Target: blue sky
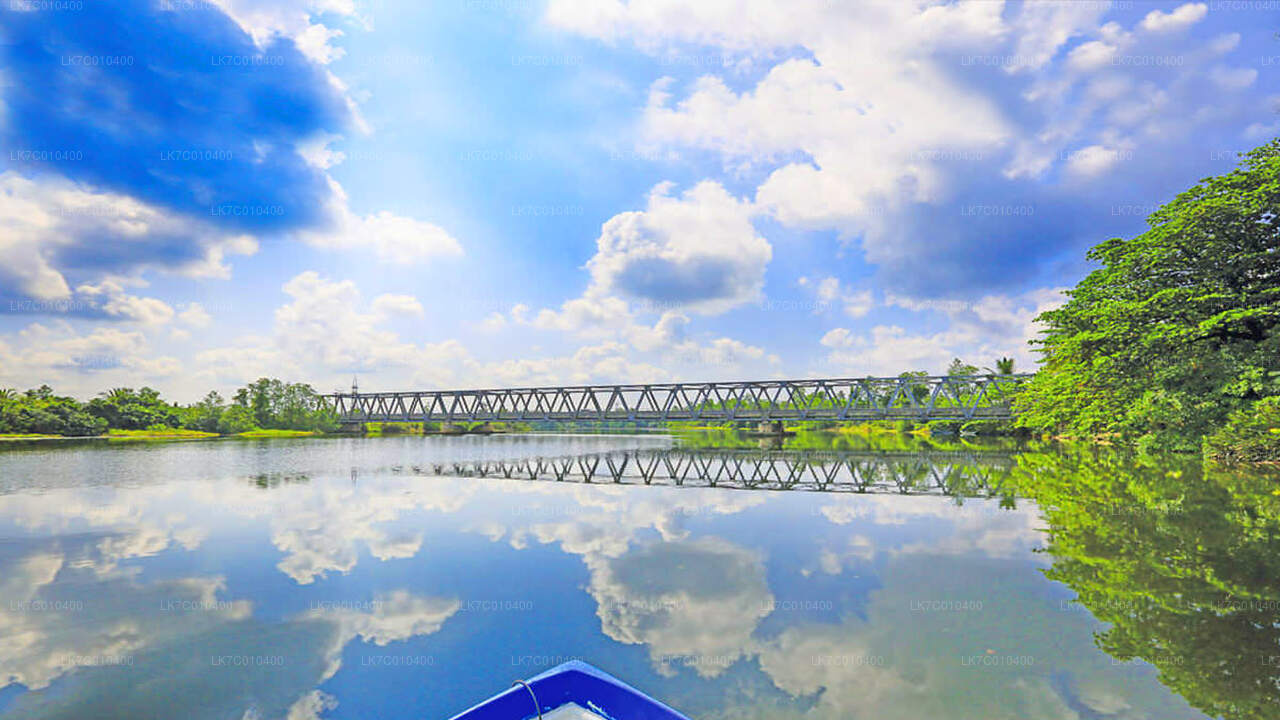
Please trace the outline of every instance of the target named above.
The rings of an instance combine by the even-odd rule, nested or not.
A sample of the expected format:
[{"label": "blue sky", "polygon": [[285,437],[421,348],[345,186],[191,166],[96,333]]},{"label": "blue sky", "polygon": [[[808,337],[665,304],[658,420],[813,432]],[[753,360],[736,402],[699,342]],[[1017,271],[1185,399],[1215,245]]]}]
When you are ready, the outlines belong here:
[{"label": "blue sky", "polygon": [[385,0],[14,0],[0,15],[0,387],[46,384],[83,396],[119,385],[151,385],[186,401],[269,374],[335,388],[357,374],[368,389],[895,373],[906,369],[942,370],[955,355],[982,366],[1005,354],[1032,368],[1033,318],[1087,271],[1082,252],[1102,239],[1139,233],[1150,210],[1200,178],[1232,168],[1236,154],[1280,135],[1280,15],[1269,2],[947,2],[466,0],[426,3]]}]

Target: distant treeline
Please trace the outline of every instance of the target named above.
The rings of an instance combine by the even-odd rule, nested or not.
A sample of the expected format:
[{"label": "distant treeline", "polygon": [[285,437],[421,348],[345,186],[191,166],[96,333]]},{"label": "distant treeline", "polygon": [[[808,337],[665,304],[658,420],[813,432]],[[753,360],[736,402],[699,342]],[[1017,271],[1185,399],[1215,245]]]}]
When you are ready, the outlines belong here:
[{"label": "distant treeline", "polygon": [[337,419],[310,385],[263,378],[237,390],[229,403],[214,390],[197,403],[181,405],[164,400],[158,391],[148,387],[112,389],[85,403],[68,396],[57,395],[48,385],[22,392],[0,388],[0,433],[31,433],[71,436],[101,435],[110,430],[162,430],[176,428],[230,434],[266,429],[328,431],[338,428]]}]

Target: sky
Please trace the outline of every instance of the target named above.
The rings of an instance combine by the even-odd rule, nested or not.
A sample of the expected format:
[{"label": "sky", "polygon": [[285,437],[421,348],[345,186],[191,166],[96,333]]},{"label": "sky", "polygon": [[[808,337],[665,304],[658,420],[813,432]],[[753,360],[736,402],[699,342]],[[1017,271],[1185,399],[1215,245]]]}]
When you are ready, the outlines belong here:
[{"label": "sky", "polygon": [[895,374],[905,370],[943,371],[955,356],[984,368],[1005,355],[1034,370],[1035,318],[1091,269],[1084,252],[1099,241],[1141,233],[1149,213],[1201,178],[1231,170],[1240,153],[1280,135],[1280,5],[1272,0],[1193,2],[818,0],[7,0],[0,8],[0,387],[50,386],[84,398],[113,387],[149,385],[182,402],[268,376],[334,389],[385,390]]}]

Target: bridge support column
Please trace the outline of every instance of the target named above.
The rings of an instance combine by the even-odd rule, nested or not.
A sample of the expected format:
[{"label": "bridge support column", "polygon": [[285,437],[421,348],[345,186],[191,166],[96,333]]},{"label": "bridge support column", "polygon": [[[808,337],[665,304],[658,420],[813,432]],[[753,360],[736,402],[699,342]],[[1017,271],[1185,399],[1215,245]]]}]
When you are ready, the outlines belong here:
[{"label": "bridge support column", "polygon": [[782,421],[763,421],[758,424],[758,433],[767,433],[781,435],[784,433],[784,426]]}]

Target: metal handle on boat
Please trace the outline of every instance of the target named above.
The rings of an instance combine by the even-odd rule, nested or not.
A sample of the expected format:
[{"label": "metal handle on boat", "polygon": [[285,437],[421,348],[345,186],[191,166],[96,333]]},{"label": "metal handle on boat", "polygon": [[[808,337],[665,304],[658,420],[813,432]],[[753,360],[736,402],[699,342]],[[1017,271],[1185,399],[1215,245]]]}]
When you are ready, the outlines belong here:
[{"label": "metal handle on boat", "polygon": [[523,686],[529,693],[534,703],[538,720],[542,720],[542,715],[540,705],[532,688],[523,680],[517,680],[513,682],[513,687],[517,685]]}]

